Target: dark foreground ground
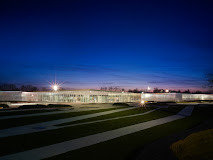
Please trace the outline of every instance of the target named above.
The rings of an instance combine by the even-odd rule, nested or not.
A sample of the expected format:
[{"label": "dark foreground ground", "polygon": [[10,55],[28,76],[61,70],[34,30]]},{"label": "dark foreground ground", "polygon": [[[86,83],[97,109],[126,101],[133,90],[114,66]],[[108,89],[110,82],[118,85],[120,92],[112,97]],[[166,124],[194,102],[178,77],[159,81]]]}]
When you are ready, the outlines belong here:
[{"label": "dark foreground ground", "polygon": [[[200,116],[201,120],[199,124],[198,122],[194,127],[187,129],[184,131],[173,134],[155,141],[151,143],[144,146],[145,147],[139,148],[133,153],[135,154],[131,156],[127,159],[134,160],[177,160],[177,159],[170,149],[170,147],[173,143],[185,138],[190,135],[190,134],[209,129],[212,129],[213,127],[213,106],[211,105],[209,105],[204,108],[200,108],[198,112],[201,112],[196,115],[196,116]],[[206,108],[206,112],[205,110]]]},{"label": "dark foreground ground", "polygon": [[195,127],[187,130],[183,132],[175,134],[169,136],[158,140],[145,146],[143,147],[145,148],[140,148],[136,153],[135,151],[135,156],[133,156],[129,159],[134,160],[177,160],[177,159],[172,152],[169,147],[175,142],[181,139],[187,138],[186,137],[190,134],[204,130],[211,129],[213,128],[213,118],[212,118],[208,120],[207,120]]}]

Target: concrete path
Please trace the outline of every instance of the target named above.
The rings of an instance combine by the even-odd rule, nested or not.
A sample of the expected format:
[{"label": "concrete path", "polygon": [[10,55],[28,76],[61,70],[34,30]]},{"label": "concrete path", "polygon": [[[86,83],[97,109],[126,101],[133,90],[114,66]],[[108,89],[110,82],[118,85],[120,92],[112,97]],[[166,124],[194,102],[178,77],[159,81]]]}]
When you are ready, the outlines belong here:
[{"label": "concrete path", "polygon": [[53,129],[57,129],[58,128],[53,125],[56,125],[64,123],[71,122],[84,119],[95,117],[103,115],[105,115],[118,112],[123,111],[134,109],[133,107],[128,107],[130,108],[117,109],[108,111],[100,112],[92,114],[90,114],[79,116],[68,118],[63,119],[55,120],[39,123],[38,123],[27,125],[16,127],[0,130],[0,137],[5,137],[18,135],[31,133],[36,132],[44,131]]},{"label": "concrete path", "polygon": [[192,112],[194,108],[194,106],[188,106],[186,107],[179,112],[178,115],[187,116],[191,116]]}]

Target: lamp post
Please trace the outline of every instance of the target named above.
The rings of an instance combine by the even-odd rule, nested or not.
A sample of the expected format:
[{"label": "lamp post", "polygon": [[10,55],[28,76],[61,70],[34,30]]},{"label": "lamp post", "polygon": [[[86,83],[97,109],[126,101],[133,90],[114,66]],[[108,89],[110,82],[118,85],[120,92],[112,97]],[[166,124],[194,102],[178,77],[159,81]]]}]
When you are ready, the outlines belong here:
[{"label": "lamp post", "polygon": [[53,90],[56,91],[60,88],[59,87],[57,84],[54,84],[52,87]]},{"label": "lamp post", "polygon": [[151,89],[148,85],[147,90],[148,93]]}]

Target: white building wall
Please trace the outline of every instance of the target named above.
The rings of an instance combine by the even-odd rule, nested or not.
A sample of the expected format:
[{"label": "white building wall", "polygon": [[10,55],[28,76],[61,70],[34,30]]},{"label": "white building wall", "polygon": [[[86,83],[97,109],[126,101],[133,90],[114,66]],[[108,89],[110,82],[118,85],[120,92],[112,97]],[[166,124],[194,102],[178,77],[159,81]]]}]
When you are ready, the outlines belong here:
[{"label": "white building wall", "polygon": [[22,101],[22,92],[20,91],[0,91],[0,101]]},{"label": "white building wall", "polygon": [[188,101],[205,100],[213,100],[213,94],[190,94],[174,93],[142,93],[141,96],[141,100],[148,101],[165,102],[172,101],[176,102],[183,101]]},{"label": "white building wall", "polygon": [[170,101],[176,102],[181,101],[207,100],[213,100],[213,94],[192,94],[170,93],[139,93],[117,92],[112,92],[93,90],[79,90],[77,91],[60,91],[52,92],[54,91],[48,92],[32,92],[10,91],[0,91],[0,101],[19,101],[40,102],[56,102],[61,103],[59,102],[78,103],[106,103],[127,102],[141,102],[142,100],[147,101],[165,102]]}]

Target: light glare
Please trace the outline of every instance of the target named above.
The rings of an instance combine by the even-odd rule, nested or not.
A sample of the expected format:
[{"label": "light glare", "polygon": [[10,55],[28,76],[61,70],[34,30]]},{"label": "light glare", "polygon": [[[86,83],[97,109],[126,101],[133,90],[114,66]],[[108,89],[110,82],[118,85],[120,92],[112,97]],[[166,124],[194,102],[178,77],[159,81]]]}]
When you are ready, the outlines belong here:
[{"label": "light glare", "polygon": [[148,89],[148,91],[152,89],[148,86],[147,91]]},{"label": "light glare", "polygon": [[55,84],[55,85],[52,86],[53,90],[56,91],[58,90],[59,86]]}]

